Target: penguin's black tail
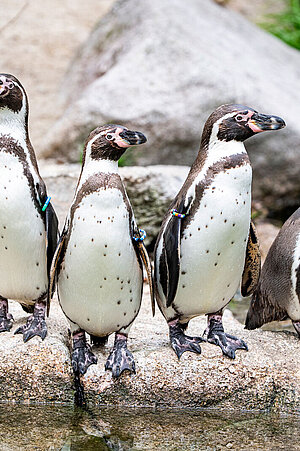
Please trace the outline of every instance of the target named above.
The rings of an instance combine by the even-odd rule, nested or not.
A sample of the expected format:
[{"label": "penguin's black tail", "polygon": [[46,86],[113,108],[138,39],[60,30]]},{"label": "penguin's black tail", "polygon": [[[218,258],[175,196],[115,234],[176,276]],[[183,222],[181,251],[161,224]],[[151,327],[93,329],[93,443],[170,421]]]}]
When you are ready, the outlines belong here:
[{"label": "penguin's black tail", "polygon": [[245,322],[245,328],[249,330],[252,330],[262,326],[264,323],[262,316],[262,306],[261,304],[259,295],[257,289],[252,296],[249,309],[247,313],[246,321]]},{"label": "penguin's black tail", "polygon": [[267,323],[274,321],[279,321],[284,320],[287,316],[286,311],[282,309],[274,299],[273,299],[271,294],[263,293],[259,284],[252,297],[250,304],[245,323],[245,328],[251,330],[258,328]]}]

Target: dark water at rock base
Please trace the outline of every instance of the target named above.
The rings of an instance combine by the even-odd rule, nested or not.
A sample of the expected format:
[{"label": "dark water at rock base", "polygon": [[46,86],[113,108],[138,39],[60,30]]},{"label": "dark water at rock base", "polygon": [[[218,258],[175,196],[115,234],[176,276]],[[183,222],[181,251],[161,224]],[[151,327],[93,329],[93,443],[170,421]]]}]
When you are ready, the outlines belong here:
[{"label": "dark water at rock base", "polygon": [[296,415],[283,416],[265,413],[241,412],[230,411],[224,412],[202,410],[138,409],[131,408],[123,409],[101,408],[84,410],[65,406],[44,406],[0,405],[1,428],[0,433],[0,450],[50,450],[75,451],[114,450],[118,451],[137,450],[220,450],[224,449],[245,450],[255,449],[266,450],[300,450],[300,417]]}]

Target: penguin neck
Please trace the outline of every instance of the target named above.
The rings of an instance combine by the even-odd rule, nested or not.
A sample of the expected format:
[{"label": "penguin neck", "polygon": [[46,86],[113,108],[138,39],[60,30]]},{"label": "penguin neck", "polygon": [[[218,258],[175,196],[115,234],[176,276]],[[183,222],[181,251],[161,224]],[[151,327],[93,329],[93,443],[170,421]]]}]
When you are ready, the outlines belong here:
[{"label": "penguin neck", "polygon": [[26,150],[28,139],[29,141],[28,132],[27,116],[25,107],[23,106],[21,110],[17,112],[15,112],[10,109],[6,107],[0,109],[0,135],[8,137],[13,139]]},{"label": "penguin neck", "polygon": [[111,160],[105,159],[93,159],[89,158],[83,165],[78,185],[77,190],[78,191],[84,182],[88,180],[90,177],[99,173],[112,174],[119,174],[118,165],[118,161]]},{"label": "penguin neck", "polygon": [[219,162],[225,161],[236,155],[243,155],[247,154],[245,147],[242,141],[237,141],[233,140],[229,141],[225,141],[216,139],[210,139],[208,146],[201,146],[200,150],[194,163],[191,169],[193,172],[200,173],[206,172],[206,170],[215,164]]}]

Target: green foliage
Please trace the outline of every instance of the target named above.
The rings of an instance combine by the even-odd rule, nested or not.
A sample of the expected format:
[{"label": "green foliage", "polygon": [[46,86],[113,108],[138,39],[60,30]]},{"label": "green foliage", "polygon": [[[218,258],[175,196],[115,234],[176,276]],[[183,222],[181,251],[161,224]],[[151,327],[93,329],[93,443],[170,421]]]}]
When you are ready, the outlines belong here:
[{"label": "green foliage", "polygon": [[260,24],[263,28],[276,36],[282,40],[289,45],[296,48],[300,50],[300,0],[285,0],[286,4],[286,8],[282,12],[275,14],[269,15],[266,17],[269,21]]},{"label": "green foliage", "polygon": [[129,166],[134,166],[136,163],[136,153],[132,151],[134,150],[132,149],[136,149],[136,146],[131,146],[131,148],[124,153],[121,157],[118,162],[118,166],[120,167]]}]

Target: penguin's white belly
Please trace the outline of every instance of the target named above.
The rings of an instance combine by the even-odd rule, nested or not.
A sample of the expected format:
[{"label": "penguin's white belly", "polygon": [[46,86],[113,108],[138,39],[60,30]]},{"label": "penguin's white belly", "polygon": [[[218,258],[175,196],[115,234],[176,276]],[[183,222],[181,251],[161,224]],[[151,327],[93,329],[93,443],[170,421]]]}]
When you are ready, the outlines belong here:
[{"label": "penguin's white belly", "polygon": [[129,226],[129,215],[121,193],[118,189],[102,189],[86,196],[75,211],[69,240],[63,264],[58,283],[61,306],[67,317],[89,333],[100,336],[112,333],[131,323],[137,314],[141,304],[142,273],[133,244]]},{"label": "penguin's white belly", "polygon": [[295,248],[293,254],[293,262],[291,270],[291,275],[292,287],[290,295],[290,300],[287,305],[287,312],[290,318],[295,321],[299,321],[300,317],[300,305],[299,298],[297,292],[297,270],[299,266],[300,258],[300,232],[297,237]]},{"label": "penguin's white belly", "polygon": [[217,175],[203,194],[200,205],[192,221],[184,232],[181,242],[181,250],[180,273],[177,293],[174,301],[175,307],[187,317],[216,312],[227,304],[237,289],[243,272],[249,229],[251,209],[251,169],[250,165],[231,169]]},{"label": "penguin's white belly", "polygon": [[35,208],[27,178],[23,172],[23,167],[18,158],[10,154],[0,152],[0,171],[1,175],[0,194],[0,296],[28,303],[37,299],[47,290],[48,282],[46,264],[46,237],[45,226],[41,217]]}]

